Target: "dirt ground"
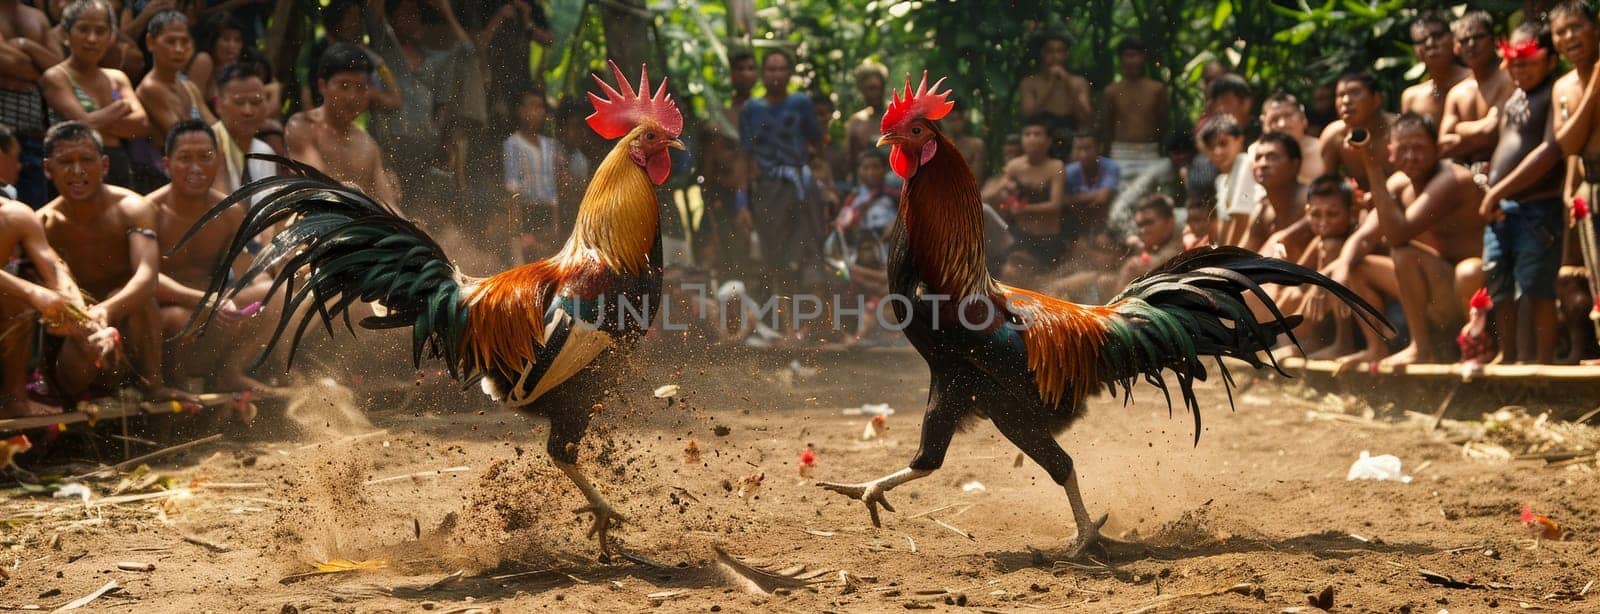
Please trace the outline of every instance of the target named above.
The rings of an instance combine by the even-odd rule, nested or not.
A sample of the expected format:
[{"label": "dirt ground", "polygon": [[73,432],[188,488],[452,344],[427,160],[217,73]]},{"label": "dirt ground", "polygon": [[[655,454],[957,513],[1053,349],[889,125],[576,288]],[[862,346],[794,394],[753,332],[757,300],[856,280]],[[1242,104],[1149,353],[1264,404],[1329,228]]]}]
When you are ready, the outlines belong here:
[{"label": "dirt ground", "polygon": [[[586,468],[629,521],[617,535],[628,550],[665,566],[598,562],[575,488],[551,468],[543,452],[546,426],[431,378],[406,395],[356,395],[335,387],[305,389],[295,403],[293,420],[273,420],[155,464],[156,485],[133,484],[121,494],[154,493],[144,500],[109,499],[117,479],[93,480],[90,504],[9,489],[0,509],[0,562],[9,578],[0,583],[0,608],[58,607],[113,581],[120,586],[84,611],[157,612],[669,611],[892,611],[926,608],[956,611],[1285,611],[1331,589],[1333,612],[1464,612],[1530,609],[1576,612],[1600,610],[1600,492],[1593,461],[1550,465],[1465,452],[1458,436],[1403,420],[1362,417],[1359,405],[1269,380],[1240,393],[1235,412],[1215,383],[1202,389],[1206,428],[1197,447],[1183,410],[1170,417],[1158,391],[1141,385],[1131,407],[1104,396],[1093,401],[1090,415],[1060,439],[1077,461],[1090,510],[1111,515],[1105,533],[1126,541],[1079,563],[1057,562],[1074,535],[1064,492],[986,424],[958,436],[944,469],[889,495],[896,508],[876,530],[860,504],[814,487],[815,480],[863,481],[902,467],[915,451],[927,380],[923,362],[910,352],[880,351],[815,357],[816,374],[798,373],[770,354],[700,357],[675,374],[671,350],[644,358],[626,399],[607,402],[585,450]],[[764,594],[716,559],[717,546],[742,562],[774,569],[803,565],[815,583]],[[1346,481],[1346,472],[1362,450],[1400,456],[1411,482]],[[1534,540],[1518,519],[1523,504],[1563,525],[1563,541]],[[863,441],[867,416],[844,414],[868,402],[893,406],[886,438]],[[335,558],[384,568],[295,578]],[[818,461],[809,479],[799,476],[798,459],[810,444]],[[677,405],[650,396],[663,383],[681,386]],[[742,479],[764,473],[761,487],[738,496]],[[1453,586],[1428,582],[1423,569],[1457,580]],[[118,569],[121,562],[153,564],[152,572]],[[74,473],[82,467],[32,467],[42,473]]]}]

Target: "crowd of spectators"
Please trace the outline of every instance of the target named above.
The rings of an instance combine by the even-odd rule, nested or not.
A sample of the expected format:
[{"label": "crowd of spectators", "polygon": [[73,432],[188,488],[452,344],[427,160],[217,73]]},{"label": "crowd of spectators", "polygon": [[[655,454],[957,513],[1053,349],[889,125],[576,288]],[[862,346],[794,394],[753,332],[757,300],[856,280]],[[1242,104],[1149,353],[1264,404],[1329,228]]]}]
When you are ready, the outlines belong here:
[{"label": "crowd of spectators", "polygon": [[[217,307],[229,334],[195,338],[185,325],[201,304],[212,263],[243,215],[232,210],[175,253],[176,239],[229,192],[281,169],[246,153],[285,155],[354,185],[431,227],[450,225],[493,241],[508,264],[552,254],[571,229],[588,176],[608,146],[583,126],[588,107],[581,95],[557,99],[542,89],[529,67],[530,48],[552,42],[543,9],[528,0],[453,6],[450,0],[330,1],[319,10],[320,34],[285,73],[268,65],[263,46],[270,3],[264,0],[23,2],[0,0],[0,247],[11,259],[0,279],[0,316],[13,334],[0,335],[5,416],[40,414],[131,382],[156,399],[190,400],[194,390],[243,390],[263,387],[241,365],[261,336],[262,286]],[[1019,121],[1008,127],[979,122],[963,103],[941,125],[981,185],[990,267],[1009,282],[1035,285],[1080,302],[1101,302],[1184,249],[1230,244],[1317,268],[1389,312],[1402,334],[1385,339],[1318,291],[1273,290],[1284,309],[1306,316],[1297,332],[1311,356],[1361,364],[1453,361],[1470,299],[1481,288],[1492,302],[1497,361],[1568,364],[1600,356],[1592,321],[1600,255],[1587,203],[1600,196],[1600,121],[1596,121],[1600,32],[1592,6],[1569,0],[1527,5],[1510,17],[1422,11],[1406,29],[1424,79],[1390,99],[1379,79],[1359,69],[1303,92],[1287,91],[1214,61],[1203,67],[1197,116],[1179,119],[1171,110],[1185,83],[1163,83],[1148,66],[1149,51],[1134,34],[1118,42],[1116,78],[1099,84],[1073,71],[1067,38],[1044,34],[1033,45],[1033,68],[1013,81]],[[705,309],[735,309],[729,301],[808,295],[862,300],[868,311],[889,291],[885,270],[901,184],[875,143],[891,76],[877,61],[855,67],[851,92],[815,91],[788,50],[730,52],[727,106],[694,123],[691,180],[665,197],[670,273],[711,284]],[[712,336],[752,346],[901,343],[865,321],[825,317],[806,323],[736,321]]]}]

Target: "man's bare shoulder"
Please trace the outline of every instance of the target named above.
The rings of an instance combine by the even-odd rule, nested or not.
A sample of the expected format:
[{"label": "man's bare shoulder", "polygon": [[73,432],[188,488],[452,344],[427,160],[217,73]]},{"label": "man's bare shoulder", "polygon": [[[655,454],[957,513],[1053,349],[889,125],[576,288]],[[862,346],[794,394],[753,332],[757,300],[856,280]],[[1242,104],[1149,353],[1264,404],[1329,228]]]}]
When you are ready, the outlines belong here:
[{"label": "man's bare shoulder", "polygon": [[150,206],[159,212],[164,214],[168,207],[170,199],[171,189],[171,185],[167,184],[143,196]]},{"label": "man's bare shoulder", "polygon": [[[1558,78],[1552,86],[1552,90],[1559,102],[1562,95],[1571,96],[1576,93],[1580,98],[1583,88],[1577,70],[1570,70],[1565,74]],[[1571,100],[1572,105],[1577,105],[1577,98]]]},{"label": "man's bare shoulder", "polygon": [[1432,79],[1410,86],[1403,90],[1401,97],[1401,105],[1403,109],[1416,99],[1430,96],[1435,85]]},{"label": "man's bare shoulder", "polygon": [[1343,119],[1337,119],[1327,125],[1318,139],[1325,144],[1331,140],[1336,141],[1344,139],[1350,129]]},{"label": "man's bare shoulder", "polygon": [[9,244],[16,239],[22,230],[30,226],[37,227],[41,224],[33,210],[21,203],[0,197],[0,223],[0,236]]},{"label": "man's bare shoulder", "polygon": [[116,210],[123,215],[126,220],[132,221],[153,219],[155,207],[147,198],[131,190],[118,186],[106,185],[103,197],[107,199],[114,205]]}]

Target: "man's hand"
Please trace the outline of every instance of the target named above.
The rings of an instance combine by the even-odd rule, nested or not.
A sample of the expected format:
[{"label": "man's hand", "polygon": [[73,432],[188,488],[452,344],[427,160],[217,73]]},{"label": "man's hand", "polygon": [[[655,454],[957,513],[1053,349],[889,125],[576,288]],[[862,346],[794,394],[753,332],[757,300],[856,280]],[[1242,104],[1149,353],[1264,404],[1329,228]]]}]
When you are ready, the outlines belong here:
[{"label": "man's hand", "polygon": [[1491,190],[1485,194],[1480,206],[1479,212],[1486,222],[1493,223],[1498,222],[1504,218],[1504,213],[1499,202],[1503,199],[1497,192]]},{"label": "man's hand", "polygon": [[1067,81],[1070,77],[1070,74],[1064,66],[1058,65],[1053,65],[1048,69],[1046,74],[1053,80]]},{"label": "man's hand", "polygon": [[86,314],[88,315],[90,322],[94,324],[97,328],[105,328],[110,326],[109,321],[109,314],[104,306],[98,304],[86,309]]},{"label": "man's hand", "polygon": [[121,340],[120,332],[115,328],[110,326],[101,328],[95,332],[83,338],[82,343],[84,348],[88,350],[90,354],[102,359],[114,355],[120,348]]}]

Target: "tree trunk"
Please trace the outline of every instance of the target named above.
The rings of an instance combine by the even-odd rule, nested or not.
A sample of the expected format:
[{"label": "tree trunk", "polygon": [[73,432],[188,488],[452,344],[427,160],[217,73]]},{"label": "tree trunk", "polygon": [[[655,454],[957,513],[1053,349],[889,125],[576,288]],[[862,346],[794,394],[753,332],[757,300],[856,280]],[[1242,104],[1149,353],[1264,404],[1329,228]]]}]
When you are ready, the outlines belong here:
[{"label": "tree trunk", "polygon": [[[607,56],[621,67],[630,80],[637,79],[633,68],[648,63],[656,63],[650,24],[650,15],[644,0],[607,0],[595,3],[601,14],[605,33]],[[656,79],[665,74],[665,66],[657,69]]]}]

